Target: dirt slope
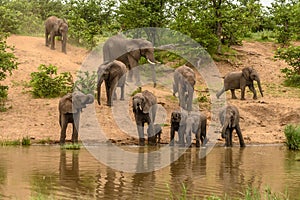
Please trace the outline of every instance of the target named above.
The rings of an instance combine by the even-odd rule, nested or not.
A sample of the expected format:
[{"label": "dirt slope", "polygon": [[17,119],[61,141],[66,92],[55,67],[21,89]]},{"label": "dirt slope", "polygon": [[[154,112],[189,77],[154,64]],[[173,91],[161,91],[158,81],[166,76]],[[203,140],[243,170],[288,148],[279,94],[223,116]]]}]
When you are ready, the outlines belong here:
[{"label": "dirt slope", "polygon": [[[19,139],[28,136],[37,140],[45,139],[58,140],[60,130],[58,122],[58,112],[57,107],[59,99],[33,99],[24,84],[29,81],[31,72],[35,71],[40,64],[52,64],[59,67],[59,72],[68,71],[75,75],[76,70],[79,70],[88,53],[85,49],[67,45],[67,50],[68,54],[63,54],[60,50],[61,46],[58,42],[56,50],[51,50],[44,45],[44,38],[13,35],[7,39],[8,44],[16,46],[15,53],[18,58],[19,65],[19,69],[13,72],[13,75],[5,80],[5,84],[9,85],[9,97],[7,105],[12,107],[8,111],[0,114],[0,140],[8,140]],[[230,93],[227,93],[227,98],[229,102],[239,107],[241,115],[241,126],[246,143],[272,143],[283,142],[284,138],[283,130],[285,125],[289,123],[300,123],[300,91],[298,90],[285,88],[281,86],[282,78],[280,73],[280,69],[286,66],[284,62],[273,60],[273,50],[276,48],[270,43],[244,42],[244,45],[235,47],[239,54],[236,59],[225,62],[216,63],[220,71],[223,75],[230,71],[240,70],[245,66],[252,66],[259,71],[265,95],[263,98],[259,96],[259,100],[252,100],[252,95],[248,92],[246,97],[246,101],[228,99]],[[110,139],[122,143],[135,143],[134,135],[128,135],[118,129],[112,113],[112,109],[108,108],[104,103],[100,106],[95,103],[95,107],[98,120],[106,135],[106,139]],[[178,106],[176,101],[170,99],[170,92],[162,88],[153,89],[150,85],[143,87],[152,90],[158,98],[158,101],[164,103],[164,109],[167,111],[166,122],[169,123],[169,116],[172,110],[176,109]],[[163,128],[162,142],[169,142],[169,125]],[[102,102],[105,102],[105,95],[102,93]],[[70,129],[67,136],[70,139]],[[237,92],[238,97],[241,94]]]}]

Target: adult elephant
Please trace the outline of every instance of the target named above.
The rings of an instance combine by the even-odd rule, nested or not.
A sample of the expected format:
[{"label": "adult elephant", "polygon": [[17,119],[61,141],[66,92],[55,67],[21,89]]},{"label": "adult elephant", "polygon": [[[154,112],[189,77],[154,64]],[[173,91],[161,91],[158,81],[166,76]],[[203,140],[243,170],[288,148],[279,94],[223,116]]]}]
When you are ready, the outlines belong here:
[{"label": "adult elephant", "polygon": [[241,72],[231,72],[227,74],[224,78],[224,86],[216,95],[218,99],[225,91],[229,90],[231,91],[232,99],[237,99],[236,95],[235,94],[235,89],[241,89],[241,100],[245,100],[245,89],[247,85],[253,94],[253,99],[257,99],[257,95],[256,91],[254,87],[254,81],[256,81],[260,92],[262,97],[263,97],[263,93],[259,76],[256,70],[251,67],[244,67]]},{"label": "adult elephant", "polygon": [[120,87],[121,89],[121,95],[120,100],[124,100],[124,91],[126,79],[126,68],[125,64],[119,61],[115,60],[111,62],[109,62],[103,63],[103,64],[99,66],[97,73],[98,77],[97,86],[97,100],[99,105],[101,105],[100,99],[101,97],[101,86],[103,82],[104,81],[105,81],[106,91],[107,101],[107,105],[112,107],[113,103],[112,98],[115,100],[117,98],[116,93],[116,87]]},{"label": "adult elephant", "polygon": [[139,139],[139,145],[143,146],[145,144],[144,129],[144,124],[147,123],[148,125],[148,144],[152,145],[156,144],[155,132],[154,128],[154,124],[157,108],[157,99],[154,94],[146,90],[139,93],[135,94],[132,99],[132,106],[135,119],[137,127]]},{"label": "adult elephant", "polygon": [[228,147],[232,147],[232,144],[233,130],[235,130],[239,138],[240,146],[241,147],[245,147],[245,145],[242,134],[241,129],[239,123],[239,119],[240,117],[239,112],[237,107],[233,105],[227,105],[221,109],[219,113],[219,119],[221,123],[222,127],[222,131],[221,134],[222,138],[225,138],[225,146]]},{"label": "adult elephant", "polygon": [[[62,52],[66,53],[66,46],[67,40],[68,26],[67,21],[64,19],[57,18],[56,16],[51,16],[45,20],[45,45],[48,46],[51,44],[51,49],[54,50],[55,48],[55,36],[59,36],[61,37],[62,47]],[[50,38],[49,36],[50,34]]]},{"label": "adult elephant", "polygon": [[65,143],[66,133],[66,131],[68,123],[71,123],[73,127],[72,138],[71,140],[73,144],[78,142],[78,132],[79,126],[80,114],[83,108],[85,108],[87,104],[92,104],[94,101],[94,96],[90,94],[86,95],[79,91],[74,91],[76,92],[66,94],[66,95],[61,98],[59,102],[59,122],[61,129],[60,139],[60,143],[61,145]]},{"label": "adult elephant", "polygon": [[[111,37],[104,43],[103,50],[103,58],[104,62],[110,62],[114,60],[118,60],[124,63],[127,67],[129,71],[129,74],[128,78],[130,82],[134,73],[137,85],[140,85],[140,77],[138,68],[136,68],[141,57],[145,57],[148,62],[152,65],[156,64],[154,56],[154,48],[152,43],[144,39],[128,39],[119,34],[118,35]],[[156,86],[156,79],[155,70],[152,66],[152,70],[154,86]]]},{"label": "adult elephant", "polygon": [[192,109],[192,105],[194,89],[194,86],[196,82],[196,78],[195,73],[191,68],[185,65],[184,65],[177,68],[174,73],[173,90],[173,95],[174,97],[178,91],[178,93],[179,103],[180,107],[186,110],[191,111]]}]

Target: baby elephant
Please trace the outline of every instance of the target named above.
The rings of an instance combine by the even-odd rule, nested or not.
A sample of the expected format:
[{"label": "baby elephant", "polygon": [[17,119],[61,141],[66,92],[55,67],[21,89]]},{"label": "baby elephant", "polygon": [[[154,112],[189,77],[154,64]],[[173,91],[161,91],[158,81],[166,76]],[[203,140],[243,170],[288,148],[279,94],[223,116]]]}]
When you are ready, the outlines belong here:
[{"label": "baby elephant", "polygon": [[[160,144],[161,137],[162,131],[161,125],[159,124],[154,124],[154,139],[156,144]],[[147,133],[148,135],[151,134],[149,127],[148,126]]]},{"label": "baby elephant", "polygon": [[219,113],[219,117],[222,127],[222,138],[225,138],[225,146],[228,147],[232,147],[232,134],[233,130],[236,130],[237,135],[238,134],[240,145],[240,147],[245,147],[245,145],[241,131],[239,123],[239,118],[240,118],[238,109],[236,106],[232,105],[228,105],[221,109],[221,110]]},{"label": "baby elephant", "polygon": [[227,74],[224,78],[224,86],[216,95],[218,99],[225,91],[230,90],[232,95],[232,99],[237,99],[236,95],[235,94],[235,89],[241,89],[241,100],[245,100],[245,88],[248,86],[251,91],[252,93],[253,91],[253,99],[257,99],[257,95],[256,90],[255,90],[253,81],[256,81],[260,92],[262,97],[263,96],[263,92],[262,90],[259,76],[256,70],[251,67],[244,67],[241,72],[231,72]]},{"label": "baby elephant", "polygon": [[[170,138],[170,144],[168,145],[173,146],[174,146],[174,142],[175,132],[179,132],[178,133],[179,141],[179,143],[183,143],[183,141],[181,141],[182,137],[179,137],[181,135],[183,135],[183,128],[184,128],[183,125],[180,129],[181,116],[181,112],[179,111],[173,111],[171,115],[171,121]],[[181,131],[182,133],[180,133]]]},{"label": "baby elephant", "polygon": [[77,143],[78,141],[78,130],[79,126],[80,114],[82,110],[82,108],[85,108],[87,104],[92,104],[94,101],[94,97],[91,93],[86,95],[78,91],[74,91],[76,92],[66,94],[66,95],[61,98],[59,102],[59,123],[61,128],[60,143],[62,146],[65,142],[66,135],[66,131],[68,123],[72,123],[73,128],[72,137],[72,143]]}]

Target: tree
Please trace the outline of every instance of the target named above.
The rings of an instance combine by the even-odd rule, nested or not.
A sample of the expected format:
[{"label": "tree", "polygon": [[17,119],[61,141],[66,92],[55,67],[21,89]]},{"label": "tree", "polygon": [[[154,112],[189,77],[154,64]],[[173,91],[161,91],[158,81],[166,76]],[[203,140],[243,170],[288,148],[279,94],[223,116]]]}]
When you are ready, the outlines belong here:
[{"label": "tree", "polygon": [[[7,75],[11,75],[13,70],[17,69],[18,63],[17,64],[17,59],[13,53],[14,49],[12,46],[7,45],[6,40],[9,34],[0,32],[0,81],[2,81],[6,79]],[[8,88],[8,86],[2,85],[0,82],[0,110],[5,110],[4,103],[7,98],[8,92],[7,94]]]}]

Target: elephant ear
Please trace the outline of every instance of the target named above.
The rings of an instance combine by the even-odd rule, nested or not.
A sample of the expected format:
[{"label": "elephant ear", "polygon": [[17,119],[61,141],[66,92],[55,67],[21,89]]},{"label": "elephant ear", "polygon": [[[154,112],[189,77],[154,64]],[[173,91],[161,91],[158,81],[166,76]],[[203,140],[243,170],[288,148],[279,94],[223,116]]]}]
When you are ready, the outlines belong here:
[{"label": "elephant ear", "polygon": [[247,80],[252,80],[250,78],[250,74],[251,74],[253,69],[250,67],[246,67],[242,69],[242,73],[243,77]]},{"label": "elephant ear", "polygon": [[152,106],[156,104],[157,102],[156,98],[152,93],[147,90],[143,91],[142,93],[144,97],[144,101],[142,102],[143,112],[144,113],[149,113]]},{"label": "elephant ear", "polygon": [[73,113],[72,106],[72,93],[69,93],[67,94],[60,99],[59,104],[59,112],[63,114],[69,113]]},{"label": "elephant ear", "polygon": [[136,60],[139,60],[141,56],[140,49],[140,45],[139,47],[138,41],[134,40],[131,40],[127,43],[130,43],[126,46],[126,50],[129,54],[130,55]]}]

